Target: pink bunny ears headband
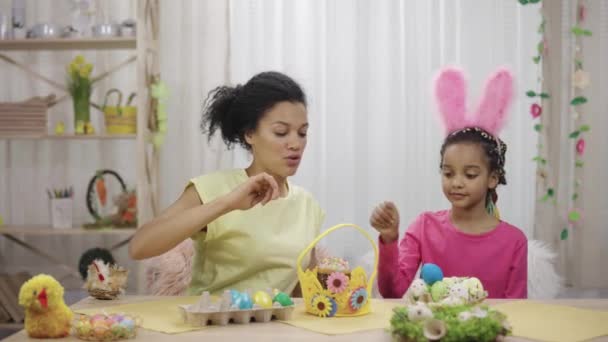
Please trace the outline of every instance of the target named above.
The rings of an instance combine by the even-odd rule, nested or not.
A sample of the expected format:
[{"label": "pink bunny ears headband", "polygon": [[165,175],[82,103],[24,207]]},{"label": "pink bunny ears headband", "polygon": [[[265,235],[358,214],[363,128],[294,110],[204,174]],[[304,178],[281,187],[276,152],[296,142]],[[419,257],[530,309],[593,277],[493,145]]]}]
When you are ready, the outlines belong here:
[{"label": "pink bunny ears headband", "polygon": [[507,120],[509,106],[513,97],[513,81],[511,73],[505,69],[499,69],[490,77],[486,84],[483,96],[477,109],[470,113],[466,107],[466,90],[467,86],[462,71],[454,68],[446,68],[440,72],[435,82],[435,93],[442,121],[445,127],[445,134],[448,135],[459,130],[476,127],[480,128],[497,137]]},{"label": "pink bunny ears headband", "polygon": [[498,157],[501,176],[504,178],[504,166],[506,146],[498,137],[506,122],[509,106],[513,97],[513,79],[511,73],[506,69],[502,68],[493,73],[487,82],[480,102],[475,111],[469,112],[466,106],[466,82],[462,71],[455,68],[445,68],[439,74],[435,82],[435,94],[444,129],[444,134],[448,137],[471,131],[476,133],[496,146],[495,151]]}]

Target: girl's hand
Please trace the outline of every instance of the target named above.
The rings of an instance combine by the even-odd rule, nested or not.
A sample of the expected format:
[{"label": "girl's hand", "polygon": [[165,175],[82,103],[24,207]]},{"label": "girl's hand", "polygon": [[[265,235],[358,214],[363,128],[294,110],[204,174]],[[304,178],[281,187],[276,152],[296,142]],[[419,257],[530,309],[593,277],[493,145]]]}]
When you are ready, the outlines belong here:
[{"label": "girl's hand", "polygon": [[380,234],[382,240],[386,243],[390,243],[398,239],[399,235],[399,213],[394,203],[385,201],[374,208],[370,218],[370,223]]},{"label": "girl's hand", "polygon": [[266,173],[261,173],[249,178],[246,182],[245,182],[226,195],[225,194],[225,199],[230,210],[246,210],[251,208],[260,203],[264,205],[270,201],[279,197],[279,191],[277,182],[273,177]]}]

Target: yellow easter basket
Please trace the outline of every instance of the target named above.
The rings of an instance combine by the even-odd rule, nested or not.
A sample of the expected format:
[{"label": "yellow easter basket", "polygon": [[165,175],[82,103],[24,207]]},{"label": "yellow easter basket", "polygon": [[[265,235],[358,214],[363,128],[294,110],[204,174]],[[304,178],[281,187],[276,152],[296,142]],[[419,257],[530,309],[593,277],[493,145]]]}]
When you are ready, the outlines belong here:
[{"label": "yellow easter basket", "polygon": [[[365,315],[371,312],[371,298],[372,289],[377,272],[378,252],[376,244],[362,228],[353,224],[339,224],[323,232],[302,251],[297,260],[297,272],[307,313],[323,317],[344,317]],[[369,279],[361,265],[348,272],[334,272],[329,277],[328,283],[324,286],[318,278],[318,268],[302,270],[302,260],[316,245],[322,239],[332,232],[345,227],[356,228],[373,246],[375,259],[373,271]]]},{"label": "yellow easter basket", "polygon": [[[126,106],[121,106],[122,98],[122,93],[117,89],[110,89],[106,94],[106,96],[104,100],[103,109],[105,120],[107,134],[136,134],[137,114],[137,107],[130,105],[136,93],[132,93],[129,97]],[[117,93],[118,99],[116,105],[112,106],[107,105],[109,96],[114,93]]]}]

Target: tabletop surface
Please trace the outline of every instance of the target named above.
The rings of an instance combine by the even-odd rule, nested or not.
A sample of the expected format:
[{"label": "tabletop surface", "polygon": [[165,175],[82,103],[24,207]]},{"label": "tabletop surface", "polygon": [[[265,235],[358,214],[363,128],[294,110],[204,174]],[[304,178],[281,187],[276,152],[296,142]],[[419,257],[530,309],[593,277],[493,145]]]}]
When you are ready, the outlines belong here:
[{"label": "tabletop surface", "polygon": [[[245,341],[249,342],[266,341],[305,341],[309,342],[334,341],[392,341],[391,337],[385,330],[374,330],[342,335],[329,336],[277,322],[268,322],[270,323],[258,324],[254,323],[246,325],[232,324],[228,327],[209,327],[205,329],[173,335],[166,334],[145,329],[139,329],[136,340],[149,341],[164,341],[168,340],[195,341],[199,342],[203,340],[210,341],[220,340],[225,341]],[[75,310],[80,309],[93,308],[155,300],[162,298],[157,296],[124,296],[111,302],[94,300],[90,297],[86,298],[71,306]],[[553,300],[538,300],[538,302],[549,304],[566,305],[586,309],[608,311],[608,299],[557,299]],[[41,341],[28,338],[24,330],[21,330],[4,341]],[[510,300],[487,300],[483,302],[490,305],[508,302]],[[529,340],[510,336],[505,341],[531,341]],[[59,341],[81,341],[74,336]],[[595,341],[608,341],[608,336],[592,340]],[[398,302],[402,301],[395,299],[385,299],[385,301]]]}]

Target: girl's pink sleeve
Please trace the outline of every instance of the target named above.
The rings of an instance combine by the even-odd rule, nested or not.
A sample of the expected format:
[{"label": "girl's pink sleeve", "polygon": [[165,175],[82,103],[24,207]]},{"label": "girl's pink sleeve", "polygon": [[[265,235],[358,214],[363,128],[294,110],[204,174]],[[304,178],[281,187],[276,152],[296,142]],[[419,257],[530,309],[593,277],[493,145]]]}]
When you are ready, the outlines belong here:
[{"label": "girl's pink sleeve", "polygon": [[401,298],[409,287],[419,267],[421,259],[420,244],[420,237],[423,227],[423,220],[421,215],[409,226],[403,238],[400,242],[384,243],[379,236],[378,286],[380,294],[385,298]]},{"label": "girl's pink sleeve", "polygon": [[512,263],[508,282],[505,294],[505,298],[527,298],[527,276],[528,272],[527,267],[527,242],[524,238],[516,249]]}]

